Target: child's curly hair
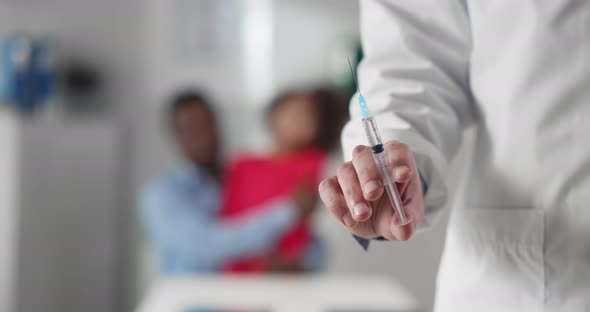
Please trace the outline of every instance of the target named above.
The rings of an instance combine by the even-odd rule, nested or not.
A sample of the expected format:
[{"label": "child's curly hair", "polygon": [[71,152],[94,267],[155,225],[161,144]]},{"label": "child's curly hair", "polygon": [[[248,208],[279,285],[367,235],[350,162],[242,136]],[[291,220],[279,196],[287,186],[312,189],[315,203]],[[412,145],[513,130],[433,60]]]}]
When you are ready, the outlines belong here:
[{"label": "child's curly hair", "polygon": [[272,100],[267,110],[267,119],[270,119],[273,113],[279,107],[294,97],[301,96],[308,96],[314,104],[318,114],[319,130],[315,139],[312,145],[328,152],[331,151],[339,145],[340,132],[348,118],[348,102],[340,92],[332,88],[326,87],[319,87],[310,89],[298,90],[290,90],[280,94]]}]

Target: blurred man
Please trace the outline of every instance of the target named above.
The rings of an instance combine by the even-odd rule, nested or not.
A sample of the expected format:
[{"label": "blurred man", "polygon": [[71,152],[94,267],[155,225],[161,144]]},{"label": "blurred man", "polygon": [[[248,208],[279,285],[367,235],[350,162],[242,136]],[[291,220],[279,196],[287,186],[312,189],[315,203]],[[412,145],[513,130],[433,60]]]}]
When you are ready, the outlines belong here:
[{"label": "blurred man", "polygon": [[[293,196],[278,198],[266,203],[254,214],[250,214],[231,222],[223,222],[219,221],[220,199],[219,181],[220,177],[219,154],[219,136],[213,111],[204,97],[194,91],[178,96],[172,103],[169,110],[172,131],[180,150],[188,162],[175,172],[150,185],[144,192],[141,199],[144,223],[160,255],[161,269],[166,274],[217,272],[225,263],[242,257],[266,254],[274,248],[279,237],[293,225],[309,217],[315,207],[315,200],[310,188],[301,187]],[[314,268],[318,266],[317,250],[310,250],[307,263],[301,264]],[[291,266],[281,264],[269,258],[269,265],[279,271],[294,270]]]},{"label": "blurred man", "polygon": [[466,166],[459,202],[451,217],[444,254],[439,272],[436,311],[590,311],[590,151],[588,137],[590,130],[590,1],[550,1],[368,0],[361,2],[363,43],[365,56],[360,68],[360,87],[380,126],[386,151],[407,212],[414,221],[403,227],[394,226],[397,218],[384,194],[381,179],[363,134],[358,106],[353,103],[353,118],[343,132],[344,155],[353,161],[342,164],[335,177],[325,180],[320,186],[322,198],[332,213],[356,235],[368,239],[409,240],[418,226],[430,224],[435,213],[445,204],[447,193],[444,183],[448,165],[461,145],[463,128],[476,126],[477,136],[474,158]]}]

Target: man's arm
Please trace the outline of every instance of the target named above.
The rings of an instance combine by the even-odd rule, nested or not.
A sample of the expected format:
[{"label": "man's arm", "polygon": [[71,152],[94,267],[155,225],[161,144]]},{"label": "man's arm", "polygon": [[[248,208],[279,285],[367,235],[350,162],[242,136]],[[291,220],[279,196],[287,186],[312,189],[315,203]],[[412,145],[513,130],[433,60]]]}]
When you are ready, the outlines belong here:
[{"label": "man's arm", "polygon": [[254,214],[242,219],[238,222],[221,222],[213,217],[205,214],[196,214],[191,211],[195,203],[184,202],[182,198],[176,197],[172,193],[161,190],[155,190],[144,195],[142,199],[142,208],[146,227],[160,249],[173,251],[184,262],[216,267],[228,261],[242,257],[264,253],[270,250],[275,246],[277,238],[296,221],[297,217],[295,210],[289,200],[279,200],[268,203],[261,213]]}]

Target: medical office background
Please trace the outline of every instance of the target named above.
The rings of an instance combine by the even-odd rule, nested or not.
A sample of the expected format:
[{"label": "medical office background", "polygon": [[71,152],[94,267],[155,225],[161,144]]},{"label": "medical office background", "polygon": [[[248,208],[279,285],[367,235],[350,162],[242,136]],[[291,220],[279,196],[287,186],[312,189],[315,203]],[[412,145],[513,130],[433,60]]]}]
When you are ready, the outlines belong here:
[{"label": "medical office background", "polygon": [[[338,82],[349,73],[345,60],[359,44],[358,2],[353,0],[125,0],[0,0],[0,39],[15,34],[50,40],[59,65],[85,69],[91,73],[96,86],[91,95],[78,97],[58,91],[47,106],[30,115],[4,105],[0,109],[0,311],[30,312],[42,306],[44,311],[132,311],[155,279],[154,257],[139,225],[136,200],[137,191],[148,181],[174,167],[178,160],[162,126],[162,105],[176,89],[195,87],[208,91],[221,113],[226,152],[266,146],[269,140],[262,118],[264,107],[275,93],[288,87]],[[372,245],[370,253],[364,253],[345,230],[320,209],[316,226],[327,244],[329,253],[325,274],[368,274],[387,275],[405,285],[427,309],[433,302],[436,273],[445,235],[446,213],[432,230],[407,243],[380,243]],[[461,164],[465,152],[455,162]],[[455,180],[456,170],[448,179]]]}]

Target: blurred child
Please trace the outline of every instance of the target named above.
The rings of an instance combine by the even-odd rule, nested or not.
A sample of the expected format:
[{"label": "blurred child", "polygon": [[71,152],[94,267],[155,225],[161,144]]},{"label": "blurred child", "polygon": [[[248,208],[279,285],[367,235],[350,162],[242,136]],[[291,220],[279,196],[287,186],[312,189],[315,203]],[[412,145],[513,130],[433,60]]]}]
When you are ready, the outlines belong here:
[{"label": "blurred child", "polygon": [[[225,220],[232,220],[256,210],[264,203],[288,194],[296,194],[297,199],[312,207],[316,206],[318,184],[321,179],[329,150],[336,145],[345,113],[346,104],[333,92],[327,89],[316,89],[307,91],[292,91],[278,97],[272,102],[268,110],[267,117],[273,135],[275,148],[271,154],[262,156],[244,155],[237,158],[229,168],[225,180],[225,192],[222,216]],[[227,265],[226,270],[230,272],[258,272],[279,270],[298,271],[314,271],[320,269],[323,256],[323,251],[318,239],[313,235],[308,220],[304,220],[290,228],[288,232],[280,237],[279,244],[272,253],[260,254],[254,257],[244,257]]]},{"label": "blurred child", "polygon": [[220,188],[219,179],[221,172],[219,146],[219,135],[214,113],[205,97],[197,92],[187,92],[177,96],[169,106],[168,115],[173,137],[185,161],[178,169],[154,182],[142,193],[141,202],[143,222],[159,254],[162,274],[185,274],[218,272],[224,263],[259,254],[271,252],[287,229],[307,218],[312,210],[302,201],[300,196],[294,200],[290,195],[264,203],[254,209],[256,213],[251,213],[238,220],[220,220]]}]

